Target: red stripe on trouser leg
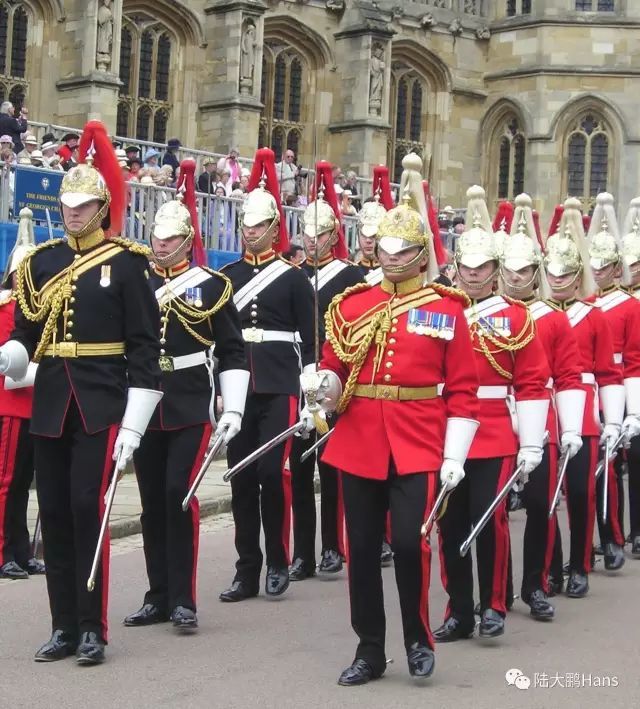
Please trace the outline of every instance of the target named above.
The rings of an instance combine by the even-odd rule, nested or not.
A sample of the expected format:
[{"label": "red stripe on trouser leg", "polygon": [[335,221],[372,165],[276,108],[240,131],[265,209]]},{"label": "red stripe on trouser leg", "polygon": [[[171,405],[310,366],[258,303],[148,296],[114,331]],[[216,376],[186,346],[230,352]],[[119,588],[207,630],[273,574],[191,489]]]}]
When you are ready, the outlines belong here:
[{"label": "red stripe on trouser leg", "polygon": [[590,448],[590,453],[587,486],[588,490],[587,494],[588,504],[586,519],[585,540],[584,557],[583,562],[585,571],[589,573],[592,568],[591,563],[592,543],[596,513],[596,487],[595,472],[598,462],[598,453],[599,441],[597,437],[593,436],[588,436],[586,441]]},{"label": "red stripe on trouser leg", "polygon": [[[197,573],[197,567],[199,548],[199,501],[194,494],[190,502],[189,510],[192,520],[192,524],[193,536],[192,541],[193,547],[191,585],[191,593],[194,605],[196,601]],[[202,465],[207,451],[208,444],[211,438],[212,428],[211,424],[205,424],[201,440],[188,481],[189,490]]]},{"label": "red stripe on trouser leg", "polygon": [[[557,520],[555,510],[550,519],[547,515],[547,544],[544,557],[544,565],[542,577],[542,583],[545,594],[549,593],[549,577],[554,548],[555,541]],[[554,495],[558,480],[558,451],[555,445],[549,445],[549,452],[548,496],[548,505],[550,508]]]},{"label": "red stripe on trouser leg", "polygon": [[342,472],[336,469],[335,473],[337,476],[337,503],[336,518],[337,530],[336,535],[338,546],[337,552],[345,557],[345,530],[344,507],[344,503],[342,493],[342,486],[341,482],[342,476]]},{"label": "red stripe on trouser leg", "polygon": [[610,462],[607,478],[608,490],[608,501],[607,510],[608,518],[607,522],[610,526],[611,530],[612,540],[616,545],[624,546],[624,537],[619,523],[618,510],[619,502],[617,478],[613,462]]},{"label": "red stripe on trouser leg", "polygon": [[14,417],[4,416],[1,418],[0,441],[0,565],[3,565],[14,558],[6,558],[5,548],[7,541],[5,534],[5,526],[8,522],[6,515],[6,511],[9,495],[15,472],[16,454],[19,437],[21,420]]},{"label": "red stripe on trouser leg", "polygon": [[[421,562],[422,572],[420,602],[420,617],[428,639],[429,648],[434,649],[434,643],[429,620],[429,598],[431,559],[432,552],[429,537],[422,537],[421,542],[422,551]],[[422,522],[426,521],[435,503],[435,493],[437,477],[437,473],[426,473],[426,495],[425,508]]]},{"label": "red stripe on trouser leg", "polygon": [[[495,511],[491,521],[487,524],[492,524],[494,528],[495,547],[491,602],[491,609],[506,615],[506,576],[508,567],[509,541],[509,529],[506,508],[507,502],[506,497]],[[514,469],[514,456],[508,456],[503,459],[495,495],[501,490],[508,480]]]},{"label": "red stripe on trouser leg", "polygon": [[[110,537],[109,528],[107,527],[101,551],[101,577],[102,581],[101,596],[102,605],[101,614],[102,636],[104,641],[108,643],[108,622],[107,618],[108,606],[110,560]],[[100,490],[99,501],[99,514],[101,525],[104,518],[105,510],[105,495],[112,479],[114,470],[113,451],[119,427],[119,425],[112,425],[109,429],[106,449],[106,453]]]},{"label": "red stripe on trouser leg", "polygon": [[[290,546],[292,496],[290,471],[285,469],[285,464],[290,455],[292,443],[292,439],[290,438],[285,442],[281,466],[281,474],[283,497],[283,518],[281,536],[283,546],[287,565],[290,565]],[[292,426],[298,418],[298,398],[294,396],[289,396],[289,418],[288,427]]]}]

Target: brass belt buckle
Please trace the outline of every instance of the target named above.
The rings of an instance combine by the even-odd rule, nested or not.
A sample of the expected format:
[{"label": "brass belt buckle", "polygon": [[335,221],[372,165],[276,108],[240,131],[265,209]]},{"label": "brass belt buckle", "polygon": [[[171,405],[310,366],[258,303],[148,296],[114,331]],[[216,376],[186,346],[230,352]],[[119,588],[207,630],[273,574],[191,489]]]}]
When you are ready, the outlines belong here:
[{"label": "brass belt buckle", "polygon": [[398,399],[399,397],[398,387],[390,385],[382,385],[379,389],[379,397],[387,400],[392,399]]},{"label": "brass belt buckle", "polygon": [[264,329],[252,327],[247,329],[243,330],[243,337],[246,342],[257,343],[262,343],[264,334]]},{"label": "brass belt buckle", "polygon": [[173,372],[174,368],[173,357],[169,356],[159,356],[159,367],[162,372]]},{"label": "brass belt buckle", "polygon": [[56,355],[65,358],[77,358],[77,342],[67,342],[63,341],[58,343],[54,346],[54,355]]}]

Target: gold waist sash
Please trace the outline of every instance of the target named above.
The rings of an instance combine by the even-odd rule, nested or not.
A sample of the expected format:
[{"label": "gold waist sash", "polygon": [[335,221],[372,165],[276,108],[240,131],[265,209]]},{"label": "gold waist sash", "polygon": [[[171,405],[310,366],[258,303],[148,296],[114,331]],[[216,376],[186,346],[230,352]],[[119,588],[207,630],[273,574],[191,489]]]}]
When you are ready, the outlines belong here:
[{"label": "gold waist sash", "polygon": [[125,354],[126,347],[124,342],[97,343],[80,343],[72,341],[66,341],[48,345],[44,351],[44,356],[69,358],[74,358],[92,356],[115,356]]}]

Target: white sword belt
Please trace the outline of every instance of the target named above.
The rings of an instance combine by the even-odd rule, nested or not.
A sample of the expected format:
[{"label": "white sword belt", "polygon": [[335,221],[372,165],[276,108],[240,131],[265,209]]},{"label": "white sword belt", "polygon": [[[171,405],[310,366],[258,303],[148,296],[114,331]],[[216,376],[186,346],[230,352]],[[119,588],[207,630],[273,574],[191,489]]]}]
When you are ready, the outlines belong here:
[{"label": "white sword belt", "polygon": [[299,333],[295,332],[275,330],[268,330],[253,327],[251,328],[246,328],[242,330],[243,339],[247,342],[254,343],[272,342],[277,341],[293,343],[300,343],[301,339]]},{"label": "white sword belt", "polygon": [[207,362],[207,355],[205,351],[201,351],[187,355],[174,357],[163,355],[159,358],[159,364],[161,371],[166,372],[176,371],[206,364]]}]

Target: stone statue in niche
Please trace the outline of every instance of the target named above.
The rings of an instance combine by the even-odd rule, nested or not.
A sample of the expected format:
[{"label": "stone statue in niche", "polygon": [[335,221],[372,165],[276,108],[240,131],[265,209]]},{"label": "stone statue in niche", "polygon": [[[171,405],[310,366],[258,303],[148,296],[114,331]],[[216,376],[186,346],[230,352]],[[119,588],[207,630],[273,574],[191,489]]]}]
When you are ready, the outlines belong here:
[{"label": "stone statue in niche", "polygon": [[104,72],[108,71],[111,65],[112,57],[111,58],[112,50],[114,23],[113,14],[111,8],[112,0],[101,0],[98,10],[97,25],[96,65],[98,70]]},{"label": "stone statue in niche", "polygon": [[374,44],[372,48],[372,56],[370,66],[369,114],[381,115],[382,103],[384,87],[385,64],[384,59],[384,47],[379,44]]},{"label": "stone statue in niche", "polygon": [[248,20],[245,25],[241,38],[240,85],[240,93],[247,95],[252,93],[253,89],[257,41],[257,30],[253,20]]}]

